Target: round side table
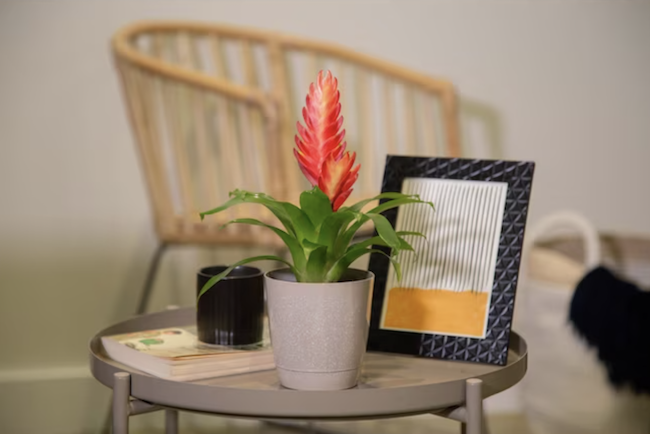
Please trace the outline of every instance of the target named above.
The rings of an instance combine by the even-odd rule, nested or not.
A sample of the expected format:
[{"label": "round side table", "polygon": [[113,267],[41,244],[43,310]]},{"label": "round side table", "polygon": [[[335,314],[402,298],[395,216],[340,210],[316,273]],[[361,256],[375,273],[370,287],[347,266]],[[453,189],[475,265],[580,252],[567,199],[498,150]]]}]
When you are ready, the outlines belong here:
[{"label": "round side table", "polygon": [[101,336],[194,324],[195,312],[192,307],[143,315],[117,324],[98,333],[90,342],[90,365],[93,376],[104,385],[113,389],[112,416],[114,434],[128,434],[129,416],[159,410],[165,410],[166,434],[176,434],[178,429],[178,411],[200,412],[224,416],[270,420],[354,420],[388,418],[428,413],[460,421],[462,433],[479,434],[487,432],[483,415],[483,399],[512,387],[524,377],[527,364],[526,342],[515,333],[511,333],[508,361],[504,367],[466,362],[447,361],[403,355],[370,352],[365,355],[360,384],[352,389],[337,391],[294,391],[280,386],[275,370],[271,370],[190,382],[171,381],[153,376],[113,361],[106,353],[101,342]]}]

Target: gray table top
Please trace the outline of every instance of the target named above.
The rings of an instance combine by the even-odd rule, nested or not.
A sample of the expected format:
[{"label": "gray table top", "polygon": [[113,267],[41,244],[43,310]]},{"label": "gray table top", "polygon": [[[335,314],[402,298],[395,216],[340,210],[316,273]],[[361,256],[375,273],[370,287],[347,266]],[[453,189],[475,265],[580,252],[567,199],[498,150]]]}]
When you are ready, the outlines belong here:
[{"label": "gray table top", "polygon": [[101,336],[167,327],[191,325],[196,321],[194,308],[184,308],[140,316],[117,324],[98,333],[90,342],[90,367],[95,379],[112,388],[114,372],[127,372],[131,374],[131,396],[151,403],[185,410],[244,417],[288,419],[355,419],[399,416],[432,412],[462,404],[464,400],[465,380],[472,378],[482,379],[484,398],[493,395],[513,386],[522,379],[526,371],[527,351],[525,341],[515,333],[511,332],[510,347],[507,365],[500,366],[454,361],[447,361],[404,355],[370,352],[365,356],[360,383],[356,388],[340,391],[294,391],[280,386],[275,370],[257,372],[190,382],[180,382],[159,378],[118,363],[107,356],[101,343]]}]

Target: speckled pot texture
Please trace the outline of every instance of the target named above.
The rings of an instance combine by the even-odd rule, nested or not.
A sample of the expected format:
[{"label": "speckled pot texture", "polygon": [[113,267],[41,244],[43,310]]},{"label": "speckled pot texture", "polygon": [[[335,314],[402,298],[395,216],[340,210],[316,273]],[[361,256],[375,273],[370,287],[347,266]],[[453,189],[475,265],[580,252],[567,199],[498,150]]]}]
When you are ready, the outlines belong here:
[{"label": "speckled pot texture", "polygon": [[287,268],[266,273],[265,277],[271,340],[275,362],[281,385],[287,388],[301,390],[340,390],[354,387],[358,383],[361,365],[366,349],[369,325],[369,306],[375,275],[366,270],[349,269],[338,283],[299,283]]}]

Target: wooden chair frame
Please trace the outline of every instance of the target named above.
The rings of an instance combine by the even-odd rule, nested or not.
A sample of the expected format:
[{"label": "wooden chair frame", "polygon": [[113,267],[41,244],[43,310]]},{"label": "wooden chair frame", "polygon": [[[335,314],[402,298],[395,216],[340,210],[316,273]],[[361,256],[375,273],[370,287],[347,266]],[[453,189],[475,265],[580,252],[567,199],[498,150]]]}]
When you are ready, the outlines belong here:
[{"label": "wooden chair frame", "polygon": [[[270,193],[284,200],[295,201],[301,190],[295,186],[301,186],[293,155],[289,147],[295,132],[295,120],[289,113],[287,74],[283,57],[290,49],[333,57],[385,75],[438,96],[442,103],[442,115],[447,137],[447,156],[460,156],[460,150],[456,95],[453,85],[448,81],[431,77],[385,61],[333,44],[296,37],[275,32],[206,23],[156,21],[133,24],[122,29],[113,38],[113,49],[116,65],[121,74],[125,100],[130,108],[129,112],[154,210],[157,232],[161,240],[169,242],[259,244],[259,238],[242,231],[233,234],[204,229],[208,223],[195,222],[179,231],[180,225],[175,221],[164,177],[160,172],[154,146],[155,134],[151,131],[146,107],[134,96],[134,89],[143,83],[147,77],[158,76],[168,80],[180,82],[205,92],[217,94],[256,108],[263,113],[265,131],[273,160],[269,163],[285,176],[273,178],[274,184],[269,186]],[[139,51],[133,42],[139,35],[166,32],[186,32],[190,34],[211,35],[221,38],[231,38],[263,44],[268,48],[273,79],[271,92],[252,86],[246,86],[200,71],[175,66]]]},{"label": "wooden chair frame", "polygon": [[[270,31],[219,24],[177,21],[150,21],[131,24],[117,31],[112,40],[112,50],[146,182],[153,212],[156,232],[161,244],[153,258],[138,311],[144,312],[160,259],[167,245],[185,243],[196,244],[266,246],[276,249],[282,247],[281,241],[263,228],[234,225],[222,230],[223,224],[233,217],[244,216],[236,211],[199,221],[196,207],[189,195],[191,182],[207,185],[211,198],[209,208],[220,204],[218,187],[204,180],[192,181],[190,168],[180,172],[181,203],[185,204],[182,212],[177,212],[172,195],[173,186],[164,168],[163,153],[160,148],[162,123],[170,123],[173,131],[180,111],[161,117],[157,111],[160,105],[173,108],[172,87],[179,86],[192,95],[199,111],[205,108],[205,98],[221,98],[237,110],[250,112],[259,119],[256,129],[244,127],[243,131],[258,131],[266,151],[267,176],[262,179],[266,192],[278,199],[296,203],[305,186],[291,152],[297,114],[291,76],[287,58],[292,52],[307,55],[307,68],[312,81],[316,75],[318,62],[323,59],[354,69],[359,89],[356,101],[360,135],[358,160],[363,166],[365,188],[357,186],[351,200],[368,197],[379,192],[381,186],[375,183],[382,165],[374,158],[372,131],[367,120],[374,107],[371,103],[367,77],[372,73],[386,81],[383,87],[385,110],[381,125],[387,143],[399,136],[391,119],[392,104],[387,101],[395,101],[390,85],[397,83],[404,88],[405,102],[401,122],[405,135],[403,153],[432,156],[443,155],[457,157],[461,154],[455,88],[449,81],[432,77],[338,45]],[[237,40],[240,44],[244,82],[237,82],[224,76],[195,67],[192,60],[182,65],[172,63],[153,53],[160,50],[156,42],[165,35],[188,36],[191,50],[198,38],[208,38],[214,49],[220,41]],[[427,116],[417,123],[415,114],[419,111],[413,101],[416,94],[420,96],[421,107],[428,107],[422,102],[431,97],[439,101],[441,122],[445,133],[444,152],[432,149],[418,150],[417,141],[433,141],[433,127],[429,128]],[[253,46],[262,46],[270,77],[270,87],[265,89],[257,83]],[[197,137],[201,165],[209,164],[209,138]],[[253,214],[245,213],[245,217],[254,217],[271,224],[277,222],[269,212],[258,206]],[[152,48],[147,51],[138,47],[138,39],[144,35],[153,37]],[[175,151],[181,151],[185,144],[180,138]],[[219,127],[233,129],[227,122]],[[421,124],[425,127],[421,132],[415,128]],[[198,131],[206,126],[197,124]],[[228,170],[227,163],[221,169]]]}]

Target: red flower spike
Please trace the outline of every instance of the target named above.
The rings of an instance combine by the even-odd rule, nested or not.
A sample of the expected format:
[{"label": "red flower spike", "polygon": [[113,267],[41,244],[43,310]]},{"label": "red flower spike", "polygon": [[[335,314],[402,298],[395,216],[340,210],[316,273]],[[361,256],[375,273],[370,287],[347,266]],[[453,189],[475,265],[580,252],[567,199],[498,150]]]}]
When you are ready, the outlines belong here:
[{"label": "red flower spike", "polygon": [[352,186],[358,177],[358,173],[360,166],[359,164],[353,169],[354,162],[356,157],[356,153],[345,152],[340,159],[336,160],[334,152],[328,155],[322,167],[321,175],[318,186],[329,198],[332,205],[333,211],[337,211],[344,202],[350,195],[352,191]]},{"label": "red flower spike", "polygon": [[306,105],[302,110],[305,126],[297,123],[298,134],[294,137],[298,149],[294,149],[294,154],[303,173],[313,186],[318,185],[324,161],[329,154],[334,152],[336,158],[340,159],[344,152],[346,145],[343,141],[346,131],[341,129],[344,117],[340,116],[341,106],[339,100],[338,81],[328,71],[325,75],[322,70],[318,75],[316,84],[312,83],[306,98]]},{"label": "red flower spike", "polygon": [[317,186],[329,197],[333,210],[337,211],[350,195],[352,191],[352,186],[358,177],[359,165],[352,169],[357,154],[346,152],[345,131],[341,129],[343,121],[339,99],[338,80],[328,72],[324,74],[322,70],[318,75],[316,84],[312,83],[306,98],[306,105],[302,111],[305,126],[297,123],[298,134],[294,137],[297,149],[294,148],[294,154],[301,170],[312,185]]}]

